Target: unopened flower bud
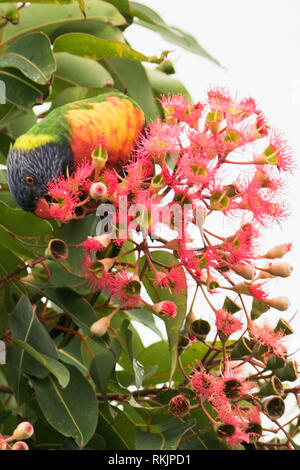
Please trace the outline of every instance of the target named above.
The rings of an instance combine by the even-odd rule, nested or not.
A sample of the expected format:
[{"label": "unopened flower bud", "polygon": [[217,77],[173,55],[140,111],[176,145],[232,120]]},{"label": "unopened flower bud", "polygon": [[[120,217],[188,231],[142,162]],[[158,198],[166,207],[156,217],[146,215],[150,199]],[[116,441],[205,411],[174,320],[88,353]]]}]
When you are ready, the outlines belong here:
[{"label": "unopened flower bud", "polygon": [[280,263],[270,264],[268,267],[264,268],[264,270],[274,276],[283,277],[287,277],[291,274],[293,269],[288,263],[284,262]]},{"label": "unopened flower bud", "polygon": [[24,421],[25,422],[21,422],[15,429],[12,436],[14,440],[19,440],[26,439],[30,438],[33,434],[34,433],[34,429],[31,423]]},{"label": "unopened flower bud", "polygon": [[105,184],[100,182],[96,182],[91,185],[89,192],[91,198],[96,200],[100,200],[104,199],[107,195],[107,188]]},{"label": "unopened flower bud", "polygon": [[249,284],[246,282],[240,282],[242,283],[235,284],[232,288],[233,291],[239,294],[251,295],[250,288],[249,289]]},{"label": "unopened flower bud", "polygon": [[29,448],[27,444],[25,442],[21,441],[18,441],[14,443],[12,447],[12,450],[29,450]]},{"label": "unopened flower bud", "polygon": [[190,404],[189,400],[185,398],[183,394],[181,394],[174,396],[169,402],[169,410],[174,416],[179,417],[179,418],[187,415],[190,411]]},{"label": "unopened flower bud", "polygon": [[247,264],[241,263],[240,264],[236,264],[233,266],[233,270],[239,275],[247,280],[251,280],[254,279],[256,272],[255,268],[251,264]]},{"label": "unopened flower bud", "polygon": [[289,244],[282,244],[274,247],[269,250],[264,256],[264,258],[271,259],[282,258],[286,253],[290,251],[291,247],[291,243],[287,243]]},{"label": "unopened flower bud", "polygon": [[92,336],[102,337],[105,333],[106,333],[108,328],[110,325],[111,319],[114,313],[100,319],[92,324],[90,328],[91,337]]},{"label": "unopened flower bud", "polygon": [[179,249],[179,240],[177,239],[173,239],[173,240],[165,242],[165,246],[166,248],[171,250],[176,251]]},{"label": "unopened flower bud", "polygon": [[111,238],[110,234],[104,234],[94,237],[93,238],[101,244],[103,248],[106,248],[111,242]]},{"label": "unopened flower bud", "polygon": [[98,263],[102,264],[103,267],[106,272],[107,272],[111,269],[114,264],[117,257],[113,258],[111,258],[97,259]]},{"label": "unopened flower bud", "polygon": [[265,300],[265,303],[271,307],[272,307],[280,311],[285,311],[289,309],[290,303],[288,298],[284,296],[274,298]]}]

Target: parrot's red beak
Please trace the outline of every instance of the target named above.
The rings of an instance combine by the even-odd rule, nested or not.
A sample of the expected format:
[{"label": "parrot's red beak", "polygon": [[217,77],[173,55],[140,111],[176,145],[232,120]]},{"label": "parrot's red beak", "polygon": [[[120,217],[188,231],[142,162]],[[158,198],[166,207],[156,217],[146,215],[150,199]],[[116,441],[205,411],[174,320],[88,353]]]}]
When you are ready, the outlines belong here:
[{"label": "parrot's red beak", "polygon": [[46,200],[45,198],[40,198],[42,199],[39,199],[35,210],[34,212],[37,217],[44,219],[53,219],[53,217],[50,212],[50,206]]}]

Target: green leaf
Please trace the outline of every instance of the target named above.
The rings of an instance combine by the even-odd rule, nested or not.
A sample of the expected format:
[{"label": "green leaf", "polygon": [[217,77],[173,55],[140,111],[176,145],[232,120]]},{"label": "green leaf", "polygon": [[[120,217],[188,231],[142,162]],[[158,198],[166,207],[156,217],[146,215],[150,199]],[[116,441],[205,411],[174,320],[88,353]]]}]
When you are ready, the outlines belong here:
[{"label": "green leaf", "polygon": [[99,405],[99,431],[105,440],[107,450],[131,450],[135,449],[135,437],[136,427],[122,410],[111,406],[111,408],[115,413],[114,419],[106,405]]},{"label": "green leaf", "polygon": [[152,344],[143,350],[137,357],[138,361],[143,365],[145,372],[145,377],[148,371],[152,372],[143,381],[144,388],[146,386],[153,386],[159,384],[164,383],[169,380],[170,374],[170,369],[171,365],[169,347],[167,341],[161,341]]},{"label": "green leaf", "polygon": [[15,139],[29,130],[35,124],[37,120],[36,115],[32,110],[33,109],[30,109],[27,111],[21,116],[16,119],[13,120],[9,125],[10,132],[13,138]]},{"label": "green leaf", "polygon": [[106,59],[102,61],[102,63],[112,76],[114,81],[114,86],[124,93],[125,92],[140,105],[145,115],[147,121],[154,120],[160,118],[160,113],[154,97],[153,92],[143,66],[139,63],[130,60],[114,58],[115,59]]},{"label": "green leaf", "polygon": [[0,223],[4,228],[18,236],[24,237],[39,236],[44,235],[49,233],[53,230],[51,225],[48,221],[38,218],[34,214],[26,212],[18,208],[14,209],[11,208],[1,201],[0,202]]},{"label": "green leaf", "polygon": [[[24,114],[24,110],[15,105],[11,103],[8,102],[4,104],[0,104],[0,123],[1,127],[2,127],[16,118],[21,116]],[[3,149],[1,145],[1,150],[3,153]]]},{"label": "green leaf", "polygon": [[[44,33],[38,32],[34,32],[10,42],[4,53],[0,58],[0,67],[14,67],[20,70],[26,77],[35,82],[41,84],[49,84],[49,81],[56,67],[55,60],[51,48],[50,40]],[[38,42],[38,47],[35,46]]]},{"label": "green leaf", "polygon": [[[96,96],[109,91],[113,91],[113,88],[86,88],[77,86],[73,86],[68,88],[64,88],[63,80],[61,81],[59,87],[62,85],[62,91],[60,91],[60,88],[53,92],[51,96],[52,104],[50,109],[51,111],[57,107],[65,105],[65,104],[73,102]],[[118,90],[115,91],[119,92]]]},{"label": "green leaf", "polygon": [[141,388],[142,384],[144,374],[144,370],[140,363],[136,359],[134,356],[133,345],[133,334],[130,328],[130,323],[128,319],[125,319],[122,323],[120,334],[124,341],[126,348],[130,361],[131,368],[134,375],[136,388]]},{"label": "green leaf", "polygon": [[106,399],[107,387],[109,379],[114,369],[116,362],[116,357],[111,351],[104,347],[102,347],[102,352],[93,358],[91,363],[90,370],[90,374],[98,389],[102,395],[105,401]]},{"label": "green leaf", "polygon": [[[47,264],[50,274],[50,280],[46,279],[44,283],[35,282],[35,286],[40,286],[41,288],[46,287],[64,288],[71,288],[76,292],[81,295],[86,295],[90,293],[90,289],[86,281],[81,277],[79,277],[66,270],[61,264],[54,261],[48,261]],[[40,268],[41,273],[43,268]]]},{"label": "green leaf", "polygon": [[171,26],[165,23],[163,19],[153,10],[149,7],[136,2],[131,2],[133,14],[138,18],[135,22],[140,25],[160,34],[165,40],[177,45],[189,51],[202,56],[218,65],[220,65],[219,61],[213,57],[204,49],[201,46],[193,36],[176,27]]},{"label": "green leaf", "polygon": [[[1,133],[0,136],[0,163],[2,164],[6,164],[6,157],[10,148],[11,143],[12,145],[12,141],[11,137],[3,133]],[[1,110],[1,106],[0,104],[0,108]],[[0,124],[1,126],[1,122]]]},{"label": "green leaf", "polygon": [[92,214],[80,220],[74,220],[57,229],[53,234],[53,238],[58,238],[64,241],[69,247],[69,254],[68,258],[60,263],[74,275],[82,276],[82,266],[84,259],[84,251],[82,247],[75,246],[83,242],[89,236],[95,236],[98,219],[94,214]]},{"label": "green leaf", "polygon": [[23,296],[18,302],[10,317],[10,327],[13,339],[19,339],[26,342],[39,352],[56,359],[58,358],[57,351],[54,343],[45,329],[36,316],[35,311],[27,297]]},{"label": "green leaf", "polygon": [[[175,318],[165,318],[159,314],[159,317],[163,319],[166,327],[168,337],[171,361],[170,376],[170,380],[171,380],[176,367],[177,359],[177,348],[180,329],[183,323],[187,308],[187,288],[174,296],[174,293],[169,291],[168,289],[162,289],[154,285],[153,280],[153,273],[148,267],[145,272],[143,279],[143,283],[146,289],[148,294],[153,302],[156,303],[163,301],[172,301],[176,304],[177,310],[177,314]],[[178,265],[178,261],[171,253],[160,250],[158,251],[152,251],[151,254],[152,259],[169,267]],[[145,261],[145,257],[141,258],[140,269],[143,269],[143,265]],[[161,265],[155,265],[157,270],[162,270]],[[185,272],[181,266],[182,275],[185,279]]]},{"label": "green leaf", "polygon": [[96,396],[91,386],[76,367],[69,366],[70,376],[69,384],[64,389],[59,385],[51,375],[42,380],[32,379],[32,383],[37,401],[46,419],[51,426],[64,435],[68,437],[73,437],[78,445],[82,447],[89,441],[95,432],[98,419],[98,408]]},{"label": "green leaf", "polygon": [[[35,314],[34,310],[27,297],[23,296],[19,301],[16,306],[10,317],[9,325],[12,333],[13,340],[18,339],[28,344],[39,352],[55,359],[58,357],[55,345],[45,329],[38,320]],[[23,350],[21,350],[15,346],[11,346],[7,352],[7,367],[6,369],[8,382],[15,394],[17,401],[20,396],[20,387],[23,370],[29,374],[36,375],[40,377],[44,377],[49,373],[46,369],[35,361]]]},{"label": "green leaf", "polygon": [[106,0],[113,5],[123,14],[128,15],[132,15],[132,9],[130,4],[128,0]]},{"label": "green leaf", "polygon": [[175,419],[159,425],[160,432],[156,433],[151,433],[143,431],[137,428],[136,439],[136,450],[176,450],[178,447],[182,436],[194,426],[196,422],[195,420],[191,420],[182,423],[179,419]]},{"label": "green leaf", "polygon": [[58,288],[48,288],[46,287],[42,289],[33,285],[29,286],[36,291],[40,291],[48,298],[59,307],[64,311],[69,314],[72,319],[78,326],[82,328],[85,333],[89,334],[90,327],[98,318],[88,301],[70,289]]},{"label": "green leaf", "polygon": [[128,316],[131,320],[133,320],[137,321],[145,326],[151,330],[155,333],[162,339],[164,339],[164,336],[162,332],[157,326],[154,320],[154,314],[148,310],[144,309],[132,309],[127,312],[126,312]]},{"label": "green leaf", "polygon": [[64,52],[55,54],[57,65],[53,87],[54,89],[57,88],[56,83],[58,80],[60,83],[60,89],[76,86],[91,88],[102,88],[109,82],[113,83],[112,77],[104,67],[94,60],[87,58],[74,55]]},{"label": "green leaf", "polygon": [[10,250],[12,252],[18,256],[29,258],[35,258],[35,254],[31,251],[26,248],[18,239],[14,237],[7,231],[1,227],[0,228],[0,245],[6,249]]},{"label": "green leaf", "polygon": [[[204,412],[199,406],[195,408],[191,409],[189,414],[187,417],[195,420],[196,424],[192,431],[193,431],[194,435],[191,434],[191,439],[184,443],[180,444],[179,449],[188,450],[228,450],[228,446],[227,446],[225,441],[219,439],[208,418]],[[205,402],[205,407],[210,415],[214,417],[214,413],[211,406]]]},{"label": "green leaf", "polygon": [[160,98],[160,95],[177,94],[181,94],[188,100],[192,103],[192,98],[187,90],[181,82],[160,71],[146,68],[146,73],[150,83],[155,93],[156,97]]},{"label": "green leaf", "polygon": [[73,366],[77,367],[80,372],[86,377],[89,373],[87,368],[82,361],[81,352],[81,347],[82,343],[80,338],[78,336],[74,336],[68,343],[67,345],[62,348],[58,349],[58,356],[60,360],[67,364],[73,365]]},{"label": "green leaf", "polygon": [[90,34],[78,33],[69,33],[59,36],[53,43],[54,52],[67,52],[76,55],[96,60],[104,58],[119,58],[137,61],[148,61],[149,59],[147,56],[133,49],[128,45],[118,41],[115,41],[98,38]]},{"label": "green leaf", "polygon": [[49,92],[49,86],[39,84],[34,82],[27,77],[17,69],[10,67],[3,68],[3,66],[0,70],[0,79],[5,83],[6,93],[6,97],[7,101],[20,107],[27,108],[39,103],[42,102]]},{"label": "green leaf", "polygon": [[46,369],[56,377],[58,381],[62,388],[68,385],[70,377],[69,371],[65,366],[55,359],[51,357],[41,353],[34,348],[29,344],[23,341],[18,339],[14,339],[13,344],[19,347],[25,351],[44,367]]},{"label": "green leaf", "polygon": [[85,0],[85,6],[86,20],[83,16],[77,4],[67,5],[47,5],[47,14],[45,14],[45,6],[32,4],[20,10],[20,22],[16,25],[9,24],[4,28],[3,41],[5,43],[29,32],[40,31],[48,35],[52,40],[60,34],[65,34],[67,27],[72,28],[72,31],[82,27],[84,31],[92,25],[94,28],[99,27],[104,23],[115,26],[124,25],[126,21],[116,8],[106,2],[99,0]]},{"label": "green leaf", "polygon": [[9,125],[10,132],[13,138],[15,139],[21,135],[25,133],[37,122],[37,118],[36,115],[32,109],[26,111],[23,115],[13,120]]}]

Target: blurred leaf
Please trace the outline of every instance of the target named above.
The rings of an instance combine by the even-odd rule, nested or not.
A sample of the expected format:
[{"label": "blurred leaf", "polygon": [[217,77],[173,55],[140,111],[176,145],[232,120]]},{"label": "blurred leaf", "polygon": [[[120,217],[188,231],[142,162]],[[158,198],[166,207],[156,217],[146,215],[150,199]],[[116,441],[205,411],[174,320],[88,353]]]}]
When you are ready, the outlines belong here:
[{"label": "blurred leaf", "polygon": [[132,9],[129,0],[107,0],[107,2],[112,4],[113,5],[123,14],[128,15],[132,15]]},{"label": "blurred leaf", "polygon": [[9,231],[19,236],[27,237],[36,236],[47,234],[52,231],[52,227],[50,223],[45,220],[41,219],[37,217],[33,214],[22,210],[18,208],[14,209],[10,208],[0,200],[0,224],[6,228]]},{"label": "blurred leaf", "polygon": [[[73,102],[96,96],[100,94],[108,91],[108,88],[86,88],[77,86],[73,86],[69,88],[65,88],[57,94],[58,89],[51,95],[51,99],[52,103],[51,107],[51,111],[57,107]],[[62,80],[61,82],[62,86],[64,86]]]},{"label": "blurred leaf", "polygon": [[[162,315],[158,316],[164,321],[166,328],[168,337],[171,360],[170,379],[171,380],[177,364],[177,349],[180,330],[186,313],[187,305],[187,291],[186,289],[174,296],[174,293],[169,291],[168,289],[163,289],[158,286],[155,286],[152,280],[153,274],[151,270],[147,266],[143,279],[143,283],[153,303],[157,303],[163,301],[172,301],[176,304],[177,310],[177,314],[175,318],[167,318]],[[152,259],[169,267],[178,265],[178,261],[171,253],[160,250],[158,251],[152,251],[151,254]],[[143,269],[143,263],[145,263],[145,257],[142,257],[140,264],[140,269]],[[182,273],[182,275],[185,279],[185,273],[182,267],[178,268]],[[163,268],[159,265],[156,265],[156,269],[160,271]]]},{"label": "blurred leaf", "polygon": [[148,61],[149,58],[145,55],[133,49],[129,46],[121,42],[103,39],[87,34],[76,32],[78,33],[70,33],[62,35],[55,39],[53,47],[55,52],[68,52],[68,53],[96,60],[104,58],[119,58],[137,61]]},{"label": "blurred leaf", "polygon": [[[81,57],[67,53],[62,52],[55,54],[57,64],[57,68],[55,73],[54,84],[53,83],[54,97],[59,92],[66,88],[78,86],[90,88],[103,88],[109,80],[113,84],[112,78],[105,68],[103,67],[97,62],[91,59]],[[53,99],[53,92],[50,98]],[[58,81],[59,83],[59,89],[58,86]]]},{"label": "blurred leaf", "polygon": [[[194,419],[196,423],[195,427],[193,429],[189,439],[185,443],[180,444],[179,449],[186,450],[228,450],[228,446],[227,446],[225,441],[219,439],[208,418],[204,412],[199,406],[195,408],[191,409],[189,415],[187,415],[187,419]],[[211,406],[205,402],[205,408],[207,409],[211,416],[215,416]]]},{"label": "blurred leaf", "polygon": [[153,373],[145,378],[143,383],[144,387],[147,386],[153,386],[158,384],[165,383],[168,381],[170,374],[171,361],[170,360],[170,354],[168,344],[166,341],[160,341],[150,345],[141,352],[137,357],[138,360],[143,366],[146,374],[149,369]]},{"label": "blurred leaf", "polygon": [[98,409],[96,396],[92,388],[88,382],[78,370],[74,366],[69,366],[70,376],[70,380],[68,386],[63,388],[50,376],[42,380],[32,379],[32,383],[37,401],[46,419],[51,426],[64,435],[68,437],[73,437],[79,446],[84,446],[92,437],[96,429],[98,418]]},{"label": "blurred leaf", "polygon": [[154,99],[153,92],[143,66],[140,63],[124,59],[114,58],[116,59],[106,59],[102,61],[103,65],[105,66],[112,76],[114,81],[114,86],[122,92],[127,94],[137,102],[141,107],[145,115],[147,121],[154,120],[160,118],[160,113],[157,105]]},{"label": "blurred leaf", "polygon": [[133,320],[137,321],[150,329],[154,332],[162,339],[164,339],[164,336],[160,329],[157,326],[154,319],[154,314],[151,312],[145,309],[130,309],[127,313],[128,317],[132,320]]},{"label": "blurred leaf", "polygon": [[106,450],[126,450],[135,449],[135,436],[136,428],[135,426],[123,411],[115,407],[110,407],[115,411],[116,415],[113,419],[107,405],[99,405],[99,431],[105,440],[106,442]]},{"label": "blurred leaf", "polygon": [[[41,353],[56,359],[58,357],[55,345],[45,329],[36,317],[34,310],[27,297],[23,296],[17,304],[9,319],[9,324],[12,334],[12,338],[21,340],[27,343]],[[40,377],[44,377],[49,373],[44,367],[32,360],[31,356],[26,352],[13,345],[8,348],[7,355],[6,370],[8,383],[13,390],[17,400],[19,400],[20,394],[20,386],[23,371]]]},{"label": "blurred leaf", "polygon": [[192,428],[195,424],[195,420],[191,420],[182,423],[179,419],[174,420],[158,425],[160,432],[158,433],[151,433],[143,431],[137,428],[136,439],[136,450],[175,450],[179,447],[180,440],[184,434]]},{"label": "blurred leaf", "polygon": [[2,127],[16,118],[23,115],[24,114],[24,110],[18,107],[12,103],[8,103],[4,104],[0,104],[0,126]]},{"label": "blurred leaf", "polygon": [[62,348],[58,348],[58,355],[59,359],[66,363],[77,367],[84,376],[87,376],[89,372],[88,371],[87,367],[83,364],[81,354],[81,344],[82,344],[81,340],[78,336],[74,336],[68,343],[67,345]]},{"label": "blurred leaf", "polygon": [[15,139],[21,135],[27,132],[37,121],[36,115],[32,109],[26,111],[23,115],[13,120],[9,125],[10,132],[13,138]]},{"label": "blurred leaf", "polygon": [[137,360],[134,356],[133,343],[133,334],[130,328],[130,323],[128,319],[125,319],[122,323],[120,334],[125,344],[128,355],[130,360],[130,364],[135,380],[135,384],[137,388],[141,388],[144,374],[144,370],[141,364]]},{"label": "blurred leaf", "polygon": [[98,219],[94,214],[92,214],[80,220],[74,220],[69,223],[64,225],[53,232],[53,238],[58,238],[64,241],[69,247],[69,257],[61,263],[64,266],[74,275],[81,276],[83,275],[82,265],[84,260],[84,252],[83,248],[77,245],[85,241],[88,236],[95,236]]},{"label": "blurred leaf", "polygon": [[111,351],[104,347],[102,347],[102,352],[93,358],[91,363],[90,370],[90,374],[98,389],[102,395],[105,401],[106,400],[106,396],[108,381],[114,369],[116,363],[116,359],[114,355]]},{"label": "blurred leaf", "polygon": [[189,51],[202,56],[218,65],[220,65],[219,61],[213,57],[204,49],[200,45],[194,37],[178,28],[167,25],[161,17],[153,10],[149,7],[136,2],[131,2],[133,14],[138,18],[135,22],[140,25],[160,34],[165,40],[177,45]]},{"label": "blurred leaf", "polygon": [[39,84],[32,81],[17,69],[10,67],[0,68],[0,79],[5,83],[6,91],[6,100],[18,106],[25,108],[30,107],[43,101],[46,96],[48,96],[49,90],[49,86]]},{"label": "blurred leaf", "polygon": [[1,227],[0,228],[0,245],[6,249],[8,249],[12,252],[19,256],[23,256],[31,259],[35,257],[35,254],[31,251],[26,248],[19,240],[14,237],[7,231]]},{"label": "blurred leaf", "polygon": [[[14,67],[20,70],[26,77],[35,82],[41,84],[48,84],[52,74],[55,70],[56,66],[49,39],[44,33],[38,32],[34,32],[10,42],[4,53],[0,58],[0,67]],[[35,46],[38,42],[38,47]]]},{"label": "blurred leaf", "polygon": [[45,33],[52,39],[65,32],[65,28],[72,24],[72,30],[77,27],[79,28],[82,26],[86,29],[91,20],[93,25],[104,23],[115,26],[126,24],[126,20],[124,18],[114,6],[100,0],[85,0],[85,8],[86,18],[85,20],[77,4],[65,5],[47,5],[47,13],[45,16],[45,6],[32,4],[20,10],[20,20],[19,24],[15,25],[8,24],[4,29],[3,34],[3,42],[5,43],[29,32],[40,31]]},{"label": "blurred leaf", "polygon": [[98,319],[94,311],[89,302],[75,292],[70,289],[46,287],[42,289],[33,284],[29,287],[36,291],[41,292],[54,303],[64,311],[69,314],[72,319],[78,326],[82,328],[85,333],[89,334],[90,326]]},{"label": "blurred leaf", "polygon": [[192,98],[187,90],[181,82],[160,71],[146,68],[146,73],[152,88],[153,88],[156,97],[160,98],[161,95],[176,94],[181,94],[188,100],[192,103]]},{"label": "blurred leaf", "polygon": [[70,377],[69,371],[65,366],[55,359],[51,357],[41,353],[34,348],[29,344],[19,339],[14,339],[13,342],[14,345],[21,348],[31,356],[46,369],[56,377],[58,381],[62,388],[68,385]]},{"label": "blurred leaf", "polygon": [[[5,134],[0,134],[0,164],[6,164],[6,158],[12,141],[11,137]],[[1,110],[1,106],[0,104],[0,108]],[[0,124],[1,126],[1,122]]]},{"label": "blurred leaf", "polygon": [[[53,261],[48,261],[47,264],[50,274],[50,281],[47,279],[45,279],[46,286],[44,283],[35,282],[36,286],[44,287],[71,288],[76,292],[81,295],[86,295],[90,293],[90,289],[86,281],[81,277],[79,277],[66,270],[60,263]],[[39,268],[39,271],[44,272],[43,268]]]}]

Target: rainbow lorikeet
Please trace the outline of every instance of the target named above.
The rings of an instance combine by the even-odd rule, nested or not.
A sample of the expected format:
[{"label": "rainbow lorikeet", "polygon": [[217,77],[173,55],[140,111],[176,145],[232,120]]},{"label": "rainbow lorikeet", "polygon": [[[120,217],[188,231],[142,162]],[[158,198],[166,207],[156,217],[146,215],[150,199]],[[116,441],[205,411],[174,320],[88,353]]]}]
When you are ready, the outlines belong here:
[{"label": "rainbow lorikeet", "polygon": [[35,125],[25,134],[17,138],[8,155],[7,166],[8,182],[11,193],[20,207],[25,210],[33,212],[41,218],[50,218],[49,206],[45,197],[47,193],[46,185],[55,178],[61,175],[66,175],[66,170],[70,173],[79,163],[90,160],[92,152],[99,143],[99,138],[103,138],[106,143],[108,156],[107,166],[111,168],[118,168],[128,160],[144,124],[144,116],[143,112],[136,103],[125,95],[113,93],[106,93],[95,97],[67,104],[53,110],[40,122]]}]

